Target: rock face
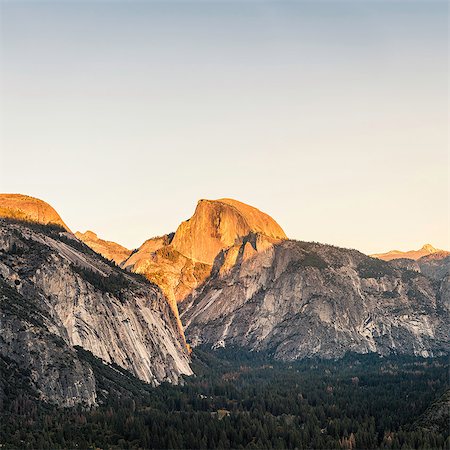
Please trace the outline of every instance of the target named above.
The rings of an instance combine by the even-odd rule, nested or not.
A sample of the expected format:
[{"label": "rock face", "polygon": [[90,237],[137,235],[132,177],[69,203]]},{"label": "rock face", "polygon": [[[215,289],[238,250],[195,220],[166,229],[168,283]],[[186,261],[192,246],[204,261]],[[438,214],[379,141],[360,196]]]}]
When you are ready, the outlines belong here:
[{"label": "rock face", "polygon": [[440,281],[450,276],[450,252],[440,251],[420,258],[417,262],[421,272],[429,277]]},{"label": "rock face", "polygon": [[243,239],[250,234],[257,234],[275,243],[287,237],[281,228],[271,217],[255,208],[231,199],[221,199],[219,200],[200,200],[192,217],[180,225],[175,233],[148,240],[122,264],[124,268],[144,275],[153,282],[158,284],[172,303],[174,309],[177,302],[183,301],[186,296],[204,282],[209,275],[215,258],[221,251],[231,246],[240,245]]},{"label": "rock face", "polygon": [[417,262],[420,268],[421,273],[436,281],[438,284],[438,294],[442,300],[444,308],[450,313],[450,252],[442,251],[420,258]]},{"label": "rock face", "polygon": [[[15,289],[11,287],[0,276],[0,360],[7,357],[6,369],[13,364],[30,373],[30,385],[40,393],[41,400],[67,407],[79,404],[86,406],[95,405],[97,396],[95,379],[91,367],[79,359],[75,350],[68,344],[67,340],[52,332],[57,325],[48,312],[39,306],[40,299],[30,296],[23,296]],[[7,386],[0,386],[0,398],[3,390]],[[64,330],[60,329],[60,334],[64,334]]]},{"label": "rock face", "polygon": [[173,248],[183,255],[193,260],[207,264],[212,265],[217,254],[222,250],[235,244],[237,239],[244,237],[251,233],[259,233],[273,239],[288,239],[281,228],[271,217],[255,208],[232,199],[221,199],[216,201],[200,200],[193,216],[178,227],[172,242]]},{"label": "rock face", "polygon": [[114,242],[101,239],[92,231],[87,231],[84,233],[76,232],[75,236],[82,241],[96,252],[100,254],[106,258],[113,261],[118,265],[127,259],[131,255],[132,251]]},{"label": "rock face", "polygon": [[[0,280],[2,284],[2,298],[0,314],[0,354],[21,364],[26,364],[35,375],[35,383],[42,396],[63,406],[83,401],[88,404],[95,402],[95,382],[88,367],[77,360],[72,348],[77,345],[89,351],[107,363],[114,363],[128,370],[140,379],[155,385],[163,381],[177,382],[181,374],[191,374],[188,351],[174,315],[159,288],[136,275],[125,272],[95,253],[70,233],[46,226],[15,222],[2,219],[0,223]],[[50,366],[67,366],[64,372],[50,371]],[[19,311],[17,305],[22,303],[24,307]],[[31,303],[37,312],[32,314]],[[39,322],[35,322],[34,316],[38,316]]]},{"label": "rock face", "polygon": [[0,194],[0,217],[3,217],[39,223],[42,224],[51,224],[60,226],[69,231],[70,231],[57,212],[47,203],[39,199],[24,195],[18,194]]},{"label": "rock face", "polygon": [[375,254],[371,255],[372,257],[384,260],[389,261],[396,259],[411,259],[416,260],[424,256],[430,255],[436,253],[443,252],[443,251],[435,248],[429,244],[425,244],[421,249],[408,251],[405,252],[397,250],[393,250],[386,253],[379,254]]},{"label": "rock face", "polygon": [[[187,339],[194,346],[204,343],[213,347],[234,345],[253,350],[269,351],[277,358],[287,360],[313,356],[336,358],[350,351],[359,353],[376,352],[380,354],[401,353],[420,355],[437,355],[448,351],[448,301],[439,290],[438,283],[416,271],[395,267],[389,263],[368,257],[358,252],[320,244],[286,241],[267,246],[265,250],[255,251],[254,243],[246,241],[237,249],[233,247],[221,253],[216,259],[211,275],[202,288],[195,291],[179,306]],[[234,264],[227,264],[231,251]]]},{"label": "rock face", "polygon": [[181,300],[206,279],[210,272],[211,266],[191,260],[178,252],[170,243],[172,235],[165,236],[152,239],[147,241],[121,265],[126,269],[143,275],[152,282],[158,285],[165,294],[174,313],[178,319],[180,329],[182,329],[181,321],[179,320],[177,303]]}]

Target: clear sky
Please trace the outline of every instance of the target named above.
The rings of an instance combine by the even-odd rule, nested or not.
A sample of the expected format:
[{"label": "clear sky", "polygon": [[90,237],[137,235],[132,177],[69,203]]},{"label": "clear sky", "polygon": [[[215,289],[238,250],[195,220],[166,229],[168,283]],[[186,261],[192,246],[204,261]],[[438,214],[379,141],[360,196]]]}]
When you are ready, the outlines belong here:
[{"label": "clear sky", "polygon": [[256,206],[276,219],[290,237],[355,248],[368,253],[394,249],[416,249],[426,242],[450,250],[449,227],[448,80],[448,2],[376,1],[194,1],[166,2],[134,1],[23,2],[0,1],[0,103],[0,192],[18,192],[42,198],[54,206],[73,231],[91,229],[103,237],[134,248],[150,237],[175,230],[178,224],[192,214],[198,199],[231,197]]}]

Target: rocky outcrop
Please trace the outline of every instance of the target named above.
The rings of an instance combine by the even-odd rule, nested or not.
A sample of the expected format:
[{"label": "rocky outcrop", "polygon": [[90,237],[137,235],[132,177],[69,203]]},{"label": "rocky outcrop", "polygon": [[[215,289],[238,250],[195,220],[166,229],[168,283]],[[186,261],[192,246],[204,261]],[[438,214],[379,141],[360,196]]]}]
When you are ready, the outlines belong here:
[{"label": "rocky outcrop", "polygon": [[62,227],[68,231],[70,231],[57,212],[48,203],[36,198],[19,194],[0,194],[0,217],[15,219],[43,224],[45,225],[50,224]]},{"label": "rocky outcrop", "polygon": [[114,242],[101,239],[94,232],[90,231],[86,231],[85,233],[77,232],[75,234],[76,237],[82,241],[92,249],[96,252],[100,254],[104,257],[115,262],[118,266],[124,261],[131,255],[132,251]]},{"label": "rocky outcrop", "polygon": [[180,225],[175,233],[161,237],[148,240],[121,265],[125,268],[144,275],[153,282],[158,284],[172,303],[174,311],[177,303],[183,301],[186,296],[201,285],[209,275],[215,258],[221,251],[230,247],[239,247],[245,237],[251,235],[260,236],[260,242],[279,242],[287,237],[281,228],[271,217],[255,208],[232,199],[221,199],[219,200],[200,200],[192,217]]},{"label": "rocky outcrop", "polygon": [[440,251],[420,258],[417,262],[421,272],[431,278],[438,280],[442,280],[445,278],[450,276],[450,252]]},{"label": "rocky outcrop", "polygon": [[[101,257],[69,233],[51,227],[0,220],[0,280],[25,301],[33,301],[46,318],[43,327],[47,330],[36,336],[34,329],[27,324],[22,334],[20,320],[29,320],[26,313],[18,319],[11,316],[1,323],[0,353],[8,357],[28,361],[31,370],[43,375],[35,380],[43,396],[47,396],[45,382],[48,377],[44,368],[52,364],[52,358],[60,362],[68,358],[67,364],[78,364],[71,350],[74,345],[82,347],[107,363],[115,363],[146,382],[156,385],[163,381],[176,383],[182,374],[191,374],[188,352],[176,318],[159,288],[136,275],[125,272]],[[74,373],[73,378],[62,379],[55,371],[55,383],[60,385],[52,391],[61,393],[53,395],[52,400],[60,404],[68,404],[68,399],[75,388],[93,394],[88,368],[81,366]],[[26,356],[34,347],[41,352],[33,357]],[[51,338],[61,344],[59,348],[50,343]],[[94,401],[92,395],[86,395],[87,403]],[[4,301],[0,312],[5,318]],[[28,349],[20,356],[20,348]]]},{"label": "rocky outcrop", "polygon": [[[170,235],[148,240],[122,264],[124,268],[143,275],[161,288],[167,298],[176,317],[178,317],[178,308],[177,303],[183,299],[206,279],[210,272],[211,266],[194,261],[181,254],[170,245]],[[181,320],[178,326],[182,329]]]},{"label": "rocky outcrop", "polygon": [[274,239],[287,239],[286,235],[278,224],[271,217],[255,208],[232,199],[221,199],[216,201],[206,200],[200,200],[193,216],[179,226],[174,236],[172,243],[173,248],[183,255],[193,260],[207,264],[212,265],[217,254],[222,250],[235,244],[237,240],[251,233],[258,233]]},{"label": "rocky outcrop", "polygon": [[376,254],[371,255],[372,257],[384,260],[389,261],[402,258],[403,259],[409,259],[418,260],[419,258],[444,251],[435,248],[429,244],[425,244],[421,249],[408,251],[405,252],[397,250],[393,250],[386,253]]},{"label": "rocky outcrop", "polygon": [[436,281],[438,284],[438,295],[441,300],[443,306],[450,314],[450,252],[441,251],[443,252],[437,252],[420,258],[417,262],[420,268],[421,273]]},{"label": "rocky outcrop", "polygon": [[[441,354],[448,351],[448,311],[445,307],[445,300],[438,292],[437,283],[416,271],[395,267],[389,263],[368,257],[356,251],[312,243],[285,241],[268,246],[264,251],[252,252],[254,245],[247,240],[237,250],[233,247],[223,252],[217,257],[210,277],[201,289],[194,292],[179,306],[188,341],[194,346],[204,344],[212,346],[238,346],[257,351],[262,350],[271,352],[276,358],[287,360],[313,356],[332,358],[341,356],[347,352],[376,352],[380,354],[402,353],[426,356]],[[226,264],[231,251],[234,264]]]},{"label": "rocky outcrop", "polygon": [[[95,405],[97,397],[95,379],[91,367],[79,359],[76,352],[69,344],[67,340],[52,332],[57,326],[51,316],[39,306],[40,299],[29,296],[25,297],[7,284],[4,279],[0,276],[0,359],[6,359],[9,364],[13,363],[23,371],[29,372],[29,380],[31,387],[38,391],[42,400],[68,407],[80,404],[87,406]],[[64,334],[64,330],[60,328],[60,334]],[[0,387],[0,392],[7,387]]]}]

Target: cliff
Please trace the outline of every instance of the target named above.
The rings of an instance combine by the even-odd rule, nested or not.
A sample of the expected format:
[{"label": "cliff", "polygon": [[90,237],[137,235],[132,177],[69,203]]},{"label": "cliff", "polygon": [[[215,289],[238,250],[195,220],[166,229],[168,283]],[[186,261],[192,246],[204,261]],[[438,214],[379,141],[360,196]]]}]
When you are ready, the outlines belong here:
[{"label": "cliff", "polygon": [[[88,367],[78,362],[72,348],[77,345],[91,352],[106,363],[115,363],[146,382],[156,385],[164,381],[176,383],[181,375],[191,373],[189,356],[177,320],[159,288],[138,276],[123,271],[94,252],[68,232],[42,225],[14,222],[2,219],[0,223],[0,279],[4,285],[0,327],[0,354],[21,364],[26,364],[36,376],[35,383],[42,396],[62,405],[81,402],[95,403],[95,385]],[[23,302],[33,302],[45,319],[37,328],[26,306],[20,311],[8,306],[16,303],[11,292]],[[53,366],[55,361],[73,368],[66,370],[72,377],[65,377],[53,371],[50,377],[46,368]],[[72,394],[77,390],[84,395]]]},{"label": "cliff", "polygon": [[[395,267],[389,263],[368,257],[356,251],[318,244],[292,241],[284,241],[268,247],[265,251],[249,253],[249,242],[243,243],[237,252],[232,249],[224,251],[217,257],[210,277],[201,289],[193,292],[179,307],[187,339],[193,345],[206,344],[213,347],[226,346],[239,346],[255,351],[269,351],[277,358],[287,360],[315,356],[334,358],[349,352],[386,354],[401,353],[426,356],[442,354],[449,351],[448,310],[448,298],[439,291],[439,284],[416,271]],[[234,254],[234,263],[224,271],[230,251]]]},{"label": "cliff", "polygon": [[0,217],[8,218],[44,224],[56,225],[62,227],[68,231],[70,231],[54,208],[47,203],[39,199],[25,195],[17,194],[0,194]]},{"label": "cliff", "polygon": [[186,221],[181,223],[175,233],[161,237],[148,240],[121,265],[128,270],[143,274],[154,283],[158,284],[172,303],[174,311],[177,303],[182,302],[186,296],[199,287],[209,276],[215,257],[223,250],[235,245],[239,246],[245,237],[251,234],[262,236],[268,242],[277,242],[287,238],[280,226],[268,215],[249,205],[230,199],[200,200],[192,217]]}]

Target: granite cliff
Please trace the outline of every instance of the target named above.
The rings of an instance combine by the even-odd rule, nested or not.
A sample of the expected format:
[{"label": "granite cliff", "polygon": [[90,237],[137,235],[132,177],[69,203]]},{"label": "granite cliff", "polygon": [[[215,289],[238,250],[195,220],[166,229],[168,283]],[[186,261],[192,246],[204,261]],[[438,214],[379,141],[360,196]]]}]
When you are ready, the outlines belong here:
[{"label": "granite cliff", "polygon": [[[89,365],[80,359],[74,347],[82,347],[108,364],[113,363],[127,370],[142,380],[155,385],[165,381],[176,383],[182,374],[191,374],[188,351],[176,317],[159,288],[137,275],[126,272],[93,251],[62,226],[17,220],[17,216],[0,219],[0,282],[1,292],[0,315],[0,355],[2,359],[28,369],[35,387],[43,399],[65,406],[80,403],[90,405],[96,402],[95,378]],[[41,222],[48,223],[46,218]]]},{"label": "granite cliff", "polygon": [[127,259],[120,265],[128,270],[143,274],[150,280],[159,285],[171,302],[174,311],[177,303],[183,301],[185,297],[204,282],[210,274],[215,257],[223,250],[240,244],[244,238],[250,234],[257,234],[274,243],[287,238],[280,226],[269,216],[255,208],[232,199],[220,199],[218,200],[200,200],[192,217],[188,220],[181,223],[175,233],[170,234],[148,240]]},{"label": "granite cliff", "polygon": [[[257,251],[253,242],[246,241],[237,250],[233,247],[220,253],[216,260],[210,277],[202,287],[191,294],[179,307],[187,339],[193,345],[206,344],[213,347],[226,346],[239,346],[254,351],[269,351],[277,358],[287,360],[313,356],[332,358],[341,356],[350,351],[362,353],[375,352],[381,354],[402,353],[426,356],[443,354],[448,351],[448,292],[442,292],[438,283],[417,271],[396,267],[390,263],[369,257],[359,252],[320,244],[291,241],[284,241],[268,246],[265,250]],[[226,263],[233,252],[233,264]]]}]

